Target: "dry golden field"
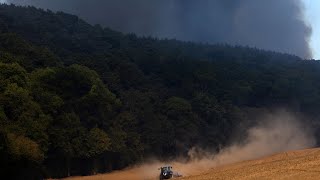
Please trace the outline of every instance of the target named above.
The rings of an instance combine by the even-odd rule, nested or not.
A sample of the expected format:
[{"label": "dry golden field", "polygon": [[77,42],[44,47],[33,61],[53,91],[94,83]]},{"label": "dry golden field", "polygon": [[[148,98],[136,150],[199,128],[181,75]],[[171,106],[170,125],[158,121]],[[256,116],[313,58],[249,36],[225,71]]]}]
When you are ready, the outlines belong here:
[{"label": "dry golden field", "polygon": [[[202,166],[201,168],[192,166],[192,165],[188,167],[191,173],[182,178],[177,178],[180,180],[212,180],[233,179],[237,180],[252,179],[299,179],[320,179],[320,148],[316,149],[311,149],[287,152],[274,155],[256,160],[246,161],[217,167],[201,172]],[[109,174],[85,177],[73,177],[67,179],[74,180],[146,180],[157,179],[156,177],[158,172],[156,171],[158,164],[153,164],[134,168]],[[183,165],[176,164],[177,170]]]},{"label": "dry golden field", "polygon": [[225,166],[221,167],[214,168],[206,172],[201,173],[201,174],[188,177],[182,178],[182,180],[205,180],[234,179],[238,180],[259,179],[289,179],[287,180],[296,179],[302,180],[309,179],[320,179],[320,149],[309,149],[307,150],[295,151],[283,153],[264,158],[257,160],[247,161]]}]

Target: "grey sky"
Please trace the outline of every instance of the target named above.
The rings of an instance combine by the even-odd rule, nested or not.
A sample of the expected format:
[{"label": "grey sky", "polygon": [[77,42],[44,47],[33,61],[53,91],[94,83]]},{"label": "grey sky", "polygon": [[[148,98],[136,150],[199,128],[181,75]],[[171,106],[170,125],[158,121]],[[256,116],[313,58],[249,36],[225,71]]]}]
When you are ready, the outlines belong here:
[{"label": "grey sky", "polygon": [[33,5],[43,8],[48,8],[54,10],[60,10],[78,15],[93,24],[98,23],[116,30],[124,32],[132,32],[142,35],[150,35],[158,37],[177,38],[175,39],[215,43],[227,43],[237,45],[246,45],[259,48],[295,54],[305,58],[310,58],[311,54],[309,43],[311,32],[311,28],[307,26],[303,19],[304,10],[300,0],[8,0],[6,1],[26,5]]}]

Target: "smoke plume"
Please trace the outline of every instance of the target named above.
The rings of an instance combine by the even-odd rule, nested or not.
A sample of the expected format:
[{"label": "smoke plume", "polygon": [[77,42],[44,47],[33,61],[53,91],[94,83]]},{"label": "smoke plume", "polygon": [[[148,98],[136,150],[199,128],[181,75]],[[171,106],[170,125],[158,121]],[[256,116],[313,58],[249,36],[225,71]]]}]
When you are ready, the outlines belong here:
[{"label": "smoke plume", "polygon": [[298,55],[304,58],[311,58],[311,52],[308,42],[311,34],[311,29],[304,21],[304,8],[301,0],[270,0],[266,1],[248,0],[154,0],[58,0],[6,0],[10,3],[14,3],[22,5],[32,5],[53,10],[59,10],[78,15],[93,24],[98,23],[111,28],[124,32],[132,32],[142,35],[149,35],[162,38],[175,38],[181,40],[214,43],[227,43],[235,45],[243,45]]}]

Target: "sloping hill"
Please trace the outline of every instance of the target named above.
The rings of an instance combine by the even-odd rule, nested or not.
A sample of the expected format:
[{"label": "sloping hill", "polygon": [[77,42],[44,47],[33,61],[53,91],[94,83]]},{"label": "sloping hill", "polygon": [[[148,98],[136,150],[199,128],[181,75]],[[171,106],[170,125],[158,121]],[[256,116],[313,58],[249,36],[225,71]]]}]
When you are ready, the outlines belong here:
[{"label": "sloping hill", "polygon": [[247,161],[225,166],[215,168],[211,170],[198,175],[182,178],[184,180],[198,180],[221,179],[236,179],[240,180],[245,179],[320,179],[320,149],[318,148],[316,149],[311,149],[296,151],[282,153],[267,157],[257,160]]},{"label": "sloping hill", "polygon": [[[193,171],[194,175],[176,179],[183,180],[197,180],[238,179],[242,180],[253,179],[320,179],[320,148],[315,149],[310,149],[286,152],[274,155],[256,160],[246,161],[214,168],[208,171],[200,173],[197,171]],[[102,175],[83,177],[79,177],[67,178],[73,180],[106,180],[110,179],[115,180],[133,180],[156,179],[155,165],[143,166],[113,173]]]}]

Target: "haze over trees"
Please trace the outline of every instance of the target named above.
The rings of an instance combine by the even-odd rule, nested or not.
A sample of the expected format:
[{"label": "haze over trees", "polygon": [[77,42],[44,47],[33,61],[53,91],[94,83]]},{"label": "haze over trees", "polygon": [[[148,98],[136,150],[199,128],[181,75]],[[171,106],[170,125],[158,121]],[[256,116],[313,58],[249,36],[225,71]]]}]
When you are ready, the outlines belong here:
[{"label": "haze over trees", "polygon": [[305,13],[304,0],[270,0],[266,1],[246,0],[203,0],[199,1],[193,0],[105,0],[53,0],[6,0],[3,2],[24,5],[29,5],[55,11],[61,11],[77,15],[90,23],[97,24],[123,32],[165,38],[175,38],[186,41],[217,43],[226,43],[234,45],[247,45],[273,51],[284,52],[297,55],[304,58],[308,58],[312,57],[311,47],[309,45],[312,30],[308,22],[304,20]]},{"label": "haze over trees", "polygon": [[245,136],[244,130],[257,122],[256,114],[267,112],[274,107],[283,107],[309,117],[307,122],[319,130],[320,86],[320,63],[316,61],[307,61],[295,56],[256,49],[223,45],[198,44],[173,40],[160,40],[148,37],[138,37],[133,34],[123,34],[97,25],[92,26],[75,16],[59,12],[44,11],[33,7],[19,7],[12,5],[0,5],[0,173],[16,179],[40,179],[44,177],[63,177],[71,175],[87,175],[121,169],[152,156],[164,159],[186,154],[189,149],[196,146],[217,151],[228,144],[235,135]]}]

